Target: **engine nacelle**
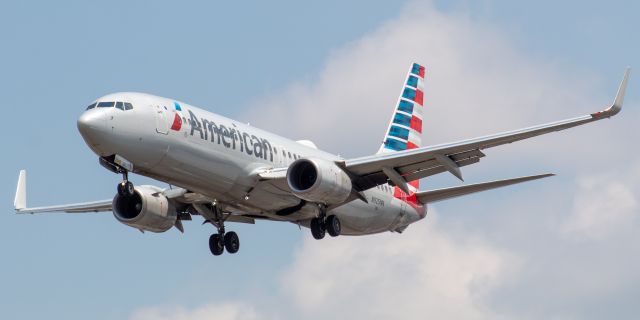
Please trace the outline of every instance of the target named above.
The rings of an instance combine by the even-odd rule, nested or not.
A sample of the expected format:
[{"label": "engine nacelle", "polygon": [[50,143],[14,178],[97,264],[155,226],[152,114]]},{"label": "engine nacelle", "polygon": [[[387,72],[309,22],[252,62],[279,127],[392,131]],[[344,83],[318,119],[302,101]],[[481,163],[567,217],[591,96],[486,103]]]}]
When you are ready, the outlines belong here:
[{"label": "engine nacelle", "polygon": [[113,212],[116,219],[125,225],[142,230],[154,232],[163,232],[168,230],[175,224],[177,217],[177,213],[175,208],[164,195],[161,194],[162,189],[152,186],[136,186],[134,196],[128,197],[124,197],[117,194],[114,198],[112,204]]},{"label": "engine nacelle", "polygon": [[338,204],[343,202],[350,196],[352,189],[351,180],[347,174],[333,162],[314,158],[303,158],[297,160],[291,164],[287,172],[287,180],[289,187],[297,197],[312,202],[328,204]]}]

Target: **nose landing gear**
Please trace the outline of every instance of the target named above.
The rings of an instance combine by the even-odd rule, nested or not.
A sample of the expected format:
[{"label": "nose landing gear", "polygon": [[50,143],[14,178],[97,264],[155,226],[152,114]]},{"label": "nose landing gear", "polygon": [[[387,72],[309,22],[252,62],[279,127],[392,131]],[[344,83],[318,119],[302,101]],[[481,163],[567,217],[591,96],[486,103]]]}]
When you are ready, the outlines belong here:
[{"label": "nose landing gear", "polygon": [[135,189],[133,183],[128,180],[128,175],[127,171],[123,171],[123,181],[118,184],[117,189],[118,195],[125,197],[130,197],[134,195],[135,193]]}]

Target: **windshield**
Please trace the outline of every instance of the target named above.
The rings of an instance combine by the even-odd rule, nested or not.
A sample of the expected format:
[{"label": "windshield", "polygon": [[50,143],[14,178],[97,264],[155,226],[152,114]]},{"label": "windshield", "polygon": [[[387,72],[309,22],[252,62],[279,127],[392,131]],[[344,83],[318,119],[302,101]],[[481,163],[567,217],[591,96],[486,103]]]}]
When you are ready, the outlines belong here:
[{"label": "windshield", "polygon": [[115,103],[113,102],[102,102],[98,103],[97,107],[100,108],[107,108],[114,107]]},{"label": "windshield", "polygon": [[106,102],[102,102],[94,103],[90,105],[85,109],[88,110],[95,108],[110,108],[114,107],[116,108],[124,111],[133,109],[133,105],[131,103],[127,102],[115,102],[110,101]]}]

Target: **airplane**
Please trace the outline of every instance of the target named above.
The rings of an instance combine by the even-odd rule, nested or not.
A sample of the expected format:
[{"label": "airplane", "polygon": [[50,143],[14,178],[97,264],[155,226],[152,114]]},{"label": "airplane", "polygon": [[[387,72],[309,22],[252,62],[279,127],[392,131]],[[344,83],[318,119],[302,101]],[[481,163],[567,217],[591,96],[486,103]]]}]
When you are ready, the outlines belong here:
[{"label": "airplane", "polygon": [[[184,233],[183,223],[197,214],[217,229],[209,238],[209,249],[213,255],[238,252],[240,245],[238,234],[225,228],[227,222],[255,224],[256,219],[287,222],[309,228],[314,239],[323,239],[327,233],[333,237],[341,235],[366,235],[384,232],[402,233],[408,226],[426,217],[428,204],[478,192],[549,177],[554,174],[543,174],[425,191],[420,189],[418,180],[434,175],[447,172],[463,181],[461,168],[479,162],[486,149],[574,127],[612,117],[621,111],[630,69],[626,69],[612,105],[601,111],[570,119],[460,141],[429,146],[422,146],[425,67],[413,62],[408,71],[379,151],[373,155],[347,159],[321,150],[310,140],[294,141],[176,100],[142,93],[115,93],[104,96],[91,103],[77,120],[78,130],[103,167],[123,177],[113,199],[73,204],[41,207],[27,207],[26,170],[20,170],[14,205],[17,213],[65,212],[69,213],[112,212],[117,221],[144,232],[164,232],[174,227]],[[135,186],[129,179],[130,172],[169,184],[168,189],[150,185]]]}]

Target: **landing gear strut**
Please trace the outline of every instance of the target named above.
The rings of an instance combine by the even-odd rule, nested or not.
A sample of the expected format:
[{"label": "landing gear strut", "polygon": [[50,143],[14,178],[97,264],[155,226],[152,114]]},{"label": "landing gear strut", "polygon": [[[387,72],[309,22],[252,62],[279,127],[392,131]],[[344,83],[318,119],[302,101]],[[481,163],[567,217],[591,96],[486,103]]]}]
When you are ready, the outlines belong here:
[{"label": "landing gear strut", "polygon": [[217,205],[213,205],[213,214],[214,216],[211,222],[216,227],[218,232],[210,236],[209,243],[209,247],[212,254],[216,256],[220,255],[224,252],[225,248],[227,252],[234,254],[238,252],[240,247],[239,237],[236,233],[232,231],[228,232],[225,231],[224,223],[225,219],[223,217],[222,211]]},{"label": "landing gear strut", "polygon": [[326,208],[324,205],[320,205],[320,213],[318,217],[311,219],[310,223],[310,227],[312,235],[315,239],[319,240],[324,238],[326,233],[328,232],[330,236],[335,237],[341,234],[341,225],[340,221],[338,217],[334,215],[326,216]]},{"label": "landing gear strut", "polygon": [[134,195],[135,193],[135,189],[133,183],[131,183],[128,179],[128,173],[127,171],[123,171],[123,181],[118,184],[117,189],[118,195],[125,197],[130,197]]}]

